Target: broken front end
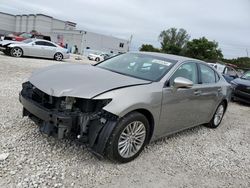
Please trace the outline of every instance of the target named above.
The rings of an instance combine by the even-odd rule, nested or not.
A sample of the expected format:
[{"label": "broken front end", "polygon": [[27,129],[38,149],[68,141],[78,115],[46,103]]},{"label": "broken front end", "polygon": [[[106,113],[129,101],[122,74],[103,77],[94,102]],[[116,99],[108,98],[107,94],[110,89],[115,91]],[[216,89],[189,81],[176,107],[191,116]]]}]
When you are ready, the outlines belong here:
[{"label": "broken front end", "polygon": [[43,92],[37,88],[29,82],[25,82],[19,96],[19,99],[23,106],[23,116],[27,116],[31,119],[37,124],[38,124],[41,131],[51,136],[55,136],[61,139],[67,137],[72,137],[76,138],[79,142],[86,143],[89,148],[96,154],[100,156],[104,154],[105,147],[109,137],[118,120],[117,116],[106,111],[102,109],[111,101],[111,99],[101,100],[86,99],[70,97],[55,97],[47,94]]}]

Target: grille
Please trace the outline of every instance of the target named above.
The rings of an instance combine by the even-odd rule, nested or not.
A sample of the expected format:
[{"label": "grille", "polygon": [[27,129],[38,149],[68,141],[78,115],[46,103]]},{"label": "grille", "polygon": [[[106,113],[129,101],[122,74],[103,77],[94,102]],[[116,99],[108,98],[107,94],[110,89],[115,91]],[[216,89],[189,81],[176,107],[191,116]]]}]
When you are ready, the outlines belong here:
[{"label": "grille", "polygon": [[32,84],[28,82],[24,84],[23,83],[23,88],[22,92],[25,96],[38,103],[42,106],[48,109],[60,108],[60,104],[63,99],[61,98],[51,96],[45,93],[32,85]]},{"label": "grille", "polygon": [[237,87],[237,90],[250,94],[250,89],[247,88],[249,87],[241,85]]}]

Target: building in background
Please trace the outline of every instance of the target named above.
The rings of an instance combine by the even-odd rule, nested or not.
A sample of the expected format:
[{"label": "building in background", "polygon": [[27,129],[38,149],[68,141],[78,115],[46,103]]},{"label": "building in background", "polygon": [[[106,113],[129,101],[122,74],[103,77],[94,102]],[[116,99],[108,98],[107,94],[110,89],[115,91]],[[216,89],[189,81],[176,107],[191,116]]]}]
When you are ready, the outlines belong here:
[{"label": "building in background", "polygon": [[127,52],[129,50],[129,46],[130,42],[127,40],[121,39],[111,36],[104,35],[92,32],[80,30],[71,30],[55,29],[51,35],[52,40],[56,41],[59,43],[63,43],[68,48],[73,48],[73,52],[75,50],[75,46],[77,46],[78,50],[79,53],[87,55],[89,52],[98,51],[96,52],[114,53],[114,54]]},{"label": "building in background", "polygon": [[121,39],[114,37],[87,31],[80,30],[76,30],[76,23],[73,22],[60,20],[44,14],[14,15],[0,12],[0,34],[4,35],[15,32],[29,32],[33,30],[44,35],[49,35],[52,41],[64,46],[73,52],[77,51],[82,54],[86,54],[89,52],[97,51],[109,53],[114,53],[114,54],[127,52],[129,50],[130,40]]}]

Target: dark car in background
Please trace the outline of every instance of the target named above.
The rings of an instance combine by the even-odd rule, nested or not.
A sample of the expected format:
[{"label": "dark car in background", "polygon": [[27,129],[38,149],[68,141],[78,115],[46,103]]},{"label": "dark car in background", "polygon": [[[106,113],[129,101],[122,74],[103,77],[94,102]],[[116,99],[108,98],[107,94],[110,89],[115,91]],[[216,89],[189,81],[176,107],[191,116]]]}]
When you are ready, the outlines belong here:
[{"label": "dark car in background", "polygon": [[242,77],[235,79],[232,82],[231,80],[231,84],[233,88],[232,96],[232,100],[237,101],[245,102],[246,103],[250,104],[250,70],[244,73]]}]

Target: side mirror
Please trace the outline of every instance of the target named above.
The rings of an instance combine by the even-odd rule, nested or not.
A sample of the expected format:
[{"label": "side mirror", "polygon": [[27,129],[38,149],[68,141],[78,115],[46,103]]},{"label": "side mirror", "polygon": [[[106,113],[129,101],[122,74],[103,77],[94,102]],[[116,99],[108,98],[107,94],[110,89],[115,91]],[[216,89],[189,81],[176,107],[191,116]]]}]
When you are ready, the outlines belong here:
[{"label": "side mirror", "polygon": [[179,77],[175,78],[175,79],[173,83],[173,87],[177,89],[180,88],[191,88],[193,86],[193,82],[190,80],[182,77]]}]

